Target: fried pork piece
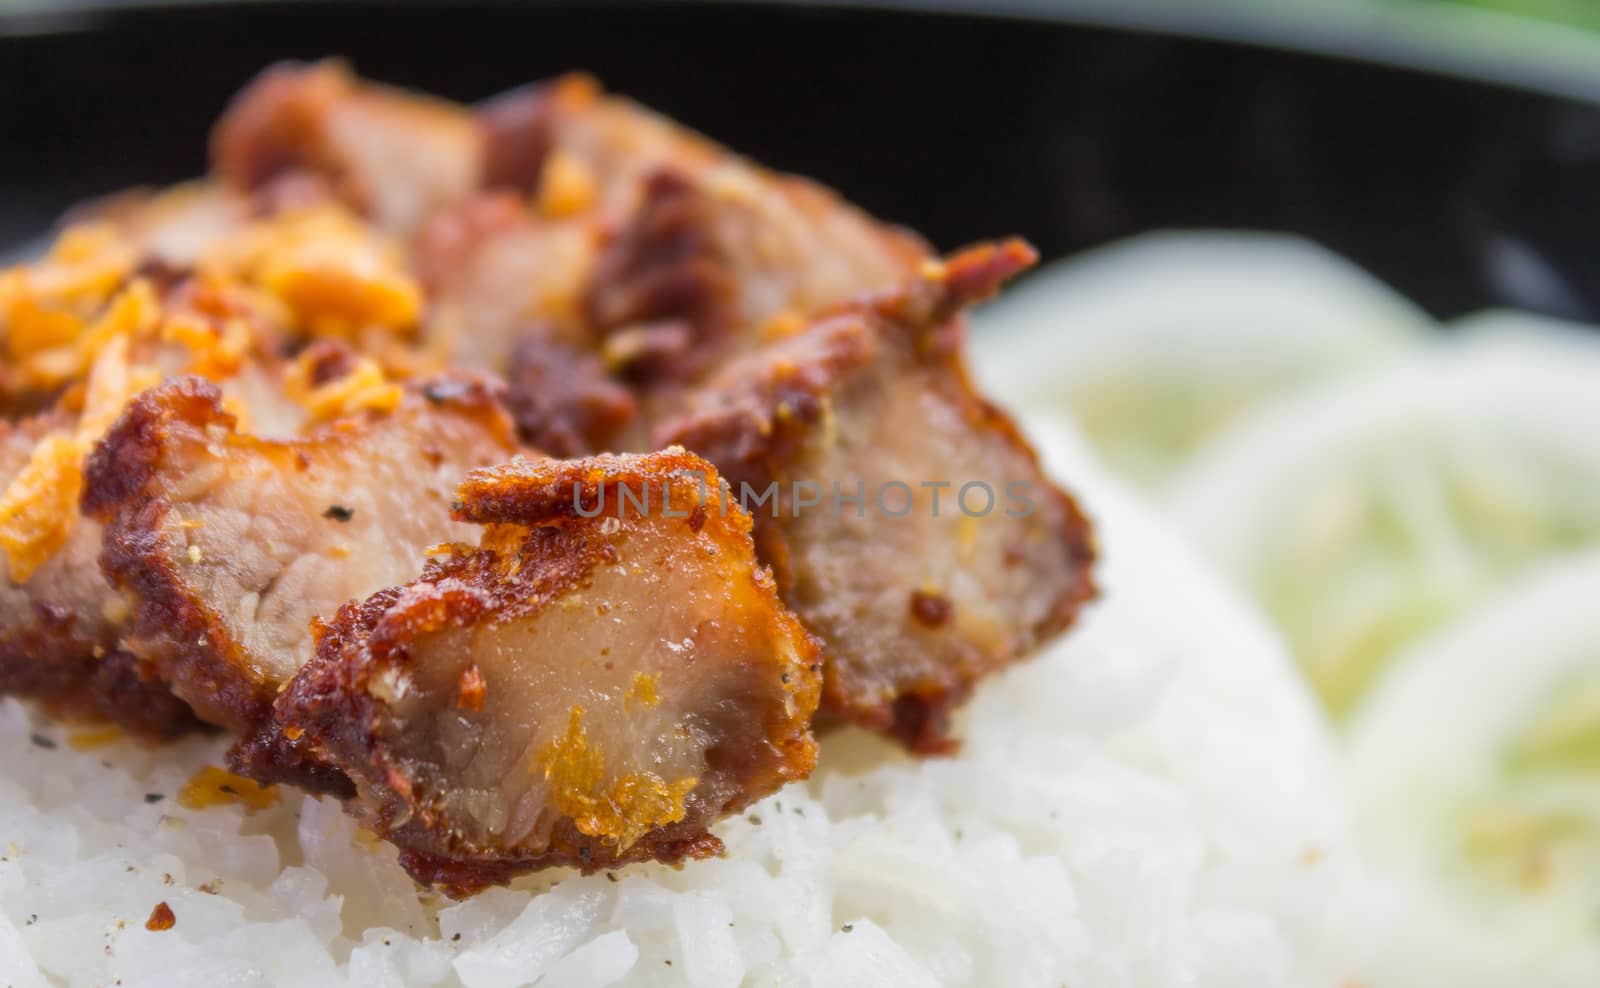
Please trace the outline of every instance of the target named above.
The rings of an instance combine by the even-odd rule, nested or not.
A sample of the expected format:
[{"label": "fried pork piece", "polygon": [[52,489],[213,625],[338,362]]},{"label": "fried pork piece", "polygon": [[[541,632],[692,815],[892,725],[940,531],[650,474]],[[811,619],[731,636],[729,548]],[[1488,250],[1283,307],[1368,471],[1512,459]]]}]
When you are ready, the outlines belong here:
[{"label": "fried pork piece", "polygon": [[[116,649],[126,609],[121,597],[102,579],[97,563],[102,528],[92,520],[77,518],[77,482],[70,475],[73,463],[64,463],[65,477],[38,475],[38,483],[25,480],[36,496],[25,504],[19,497],[6,496],[0,523],[0,642],[0,694],[35,697],[62,714],[76,718],[111,721],[144,737],[170,737],[198,726],[192,714],[141,662]],[[43,443],[38,472],[59,453],[71,459],[72,418],[62,413],[54,413],[15,424],[0,422],[0,492],[14,496],[12,482],[22,477]],[[60,543],[44,559],[36,555],[39,545],[22,543],[17,537],[58,528],[47,540]]]},{"label": "fried pork piece", "polygon": [[245,733],[266,722],[275,695],[311,655],[311,619],[330,616],[344,603],[413,577],[422,569],[428,546],[468,535],[473,530],[448,518],[453,489],[468,469],[503,461],[517,451],[510,424],[485,385],[470,377],[444,377],[407,390],[379,391],[367,412],[337,416],[289,440],[266,439],[241,431],[214,385],[183,376],[136,398],[96,448],[87,465],[83,509],[106,525],[101,566],[132,601],[132,622],[123,647],[151,666],[206,721]]},{"label": "fried pork piece", "polygon": [[623,231],[608,244],[585,288],[585,318],[613,361],[643,380],[690,380],[720,360],[753,347],[805,315],[868,292],[883,290],[908,281],[929,257],[926,246],[906,232],[873,221],[821,187],[800,179],[767,173],[732,156],[716,166],[693,174],[676,165],[661,165],[643,175],[640,202]]},{"label": "fried pork piece", "polygon": [[1032,262],[1032,250],[1015,242],[967,250],[929,272],[909,289],[840,308],[797,333],[722,368],[689,402],[689,411],[658,429],[659,441],[680,443],[713,461],[736,488],[747,484],[762,556],[772,564],[784,599],[825,643],[824,713],[892,733],[914,750],[932,753],[949,749],[949,717],[980,677],[1017,658],[1068,625],[1093,592],[1091,528],[1071,499],[1044,477],[1031,450],[1008,417],[974,392],[960,357],[962,305],[990,294],[1004,279]]},{"label": "fried pork piece", "polygon": [[[415,260],[436,303],[422,330],[429,341],[452,361],[503,372],[518,342],[534,326],[558,340],[602,353],[611,372],[667,393],[729,356],[758,346],[772,333],[802,320],[802,314],[909,281],[928,257],[919,243],[896,230],[874,223],[824,190],[796,179],[769,174],[727,154],[720,165],[695,175],[668,164],[628,175],[637,182],[628,210],[611,213],[597,206],[580,215],[552,219],[530,212],[520,200],[502,193],[486,194],[436,216],[419,237]],[[621,104],[630,114],[647,115]]]},{"label": "fried pork piece", "polygon": [[65,229],[50,253],[35,264],[0,273],[0,338],[10,362],[4,365],[23,403],[44,403],[50,410],[0,427],[0,692],[38,697],[66,712],[110,719],[142,733],[168,735],[196,724],[184,703],[167,694],[154,669],[120,647],[129,616],[126,600],[100,574],[102,525],[79,511],[86,458],[132,397],[166,377],[187,372],[214,380],[230,413],[245,418],[256,435],[293,434],[307,421],[307,408],[284,392],[288,365],[276,356],[288,337],[278,305],[234,280],[163,259],[148,243],[152,231],[212,226],[179,218],[206,197],[200,190],[181,190],[142,200],[103,205],[97,220]]},{"label": "fried pork piece", "polygon": [[592,348],[589,332],[582,319],[581,297],[600,250],[600,237],[590,221],[583,217],[546,221],[532,215],[522,199],[505,193],[488,193],[440,213],[419,234],[413,260],[433,302],[422,328],[425,344],[450,364],[503,373],[519,341],[535,330],[573,345]]},{"label": "fried pork piece", "polygon": [[212,134],[212,169],[234,188],[254,191],[297,171],[323,176],[336,192],[391,232],[408,233],[441,206],[462,199],[479,186],[484,166],[484,135],[469,114],[445,102],[356,81],[339,62],[324,62],[309,66],[287,63],[269,68],[236,96]]},{"label": "fried pork piece", "polygon": [[533,323],[550,323],[574,343],[606,342],[619,360],[639,364],[641,374],[682,376],[705,368],[731,344],[781,312],[805,312],[906,281],[928,255],[925,245],[905,231],[876,222],[813,182],[766,171],[692,132],[625,99],[605,95],[588,77],[570,76],[503,95],[475,111],[356,80],[336,63],[274,66],[243,91],[220,122],[213,139],[214,170],[236,188],[259,191],[286,174],[310,173],[391,232],[419,231],[416,264],[438,302],[425,330],[451,363],[502,371],[515,343]]},{"label": "fried pork piece", "polygon": [[480,544],[431,563],[421,579],[347,606],[317,632],[317,654],[276,705],[278,722],[355,780],[355,809],[365,825],[398,845],[412,876],[459,896],[538,868],[571,865],[587,871],[638,861],[701,858],[721,851],[710,824],[811,771],[817,754],[809,726],[820,693],[816,645],[776,596],[768,571],[756,563],[748,516],[735,507],[723,515],[720,480],[712,466],[678,448],[650,455],[604,455],[577,461],[522,461],[472,474],[460,490],[456,517],[488,526]]},{"label": "fried pork piece", "polygon": [[[104,580],[98,565],[103,527],[78,511],[85,457],[134,393],[159,379],[162,364],[194,353],[154,332],[155,306],[151,293],[135,285],[110,306],[115,311],[139,311],[141,316],[106,316],[102,323],[116,330],[93,340],[89,365],[48,412],[16,423],[0,422],[0,693],[32,696],[65,713],[109,719],[142,734],[164,736],[183,732],[197,723],[182,702],[169,695],[152,670],[118,648],[129,615],[125,600]],[[260,369],[253,366],[226,383],[235,399]],[[74,354],[78,343],[57,352]]]},{"label": "fried pork piece", "polygon": [[[771,317],[804,313],[907,281],[929,255],[926,245],[909,232],[875,221],[815,182],[766,170],[691,131],[625,99],[606,95],[587,77],[571,76],[493,99],[482,111],[493,163],[520,158],[523,181],[529,179],[539,219],[591,217],[606,241],[582,287],[582,310],[576,314],[590,336],[604,341],[616,361],[639,360],[644,376],[692,377],[737,344],[750,341]],[[490,180],[516,170],[502,165],[489,171]]]}]

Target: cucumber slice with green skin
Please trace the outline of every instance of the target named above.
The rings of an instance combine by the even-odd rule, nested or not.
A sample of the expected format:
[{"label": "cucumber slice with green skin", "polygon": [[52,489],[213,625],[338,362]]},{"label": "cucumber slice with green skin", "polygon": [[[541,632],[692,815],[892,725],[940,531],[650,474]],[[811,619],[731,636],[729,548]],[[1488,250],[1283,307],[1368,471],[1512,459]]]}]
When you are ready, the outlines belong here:
[{"label": "cucumber slice with green skin", "polygon": [[1600,551],[1591,550],[1542,567],[1476,611],[1401,655],[1349,727],[1350,770],[1364,842],[1378,863],[1410,882],[1427,920],[1394,960],[1430,972],[1434,984],[1529,985],[1600,985]]},{"label": "cucumber slice with green skin", "polygon": [[1600,340],[1561,331],[1485,331],[1440,341],[1407,361],[1272,402],[1206,451],[1173,482],[1168,503],[1181,525],[1209,557],[1257,597],[1290,641],[1314,687],[1336,715],[1348,714],[1397,650],[1455,616],[1531,564],[1600,539]]},{"label": "cucumber slice with green skin", "polygon": [[1218,232],[1149,234],[1052,265],[1031,276],[977,316],[973,360],[983,385],[1015,407],[1069,411],[1110,466],[1145,487],[1158,487],[1192,453],[1264,400],[1312,381],[1373,364],[1425,337],[1434,324],[1419,309],[1343,259],[1299,238],[1284,235]]}]

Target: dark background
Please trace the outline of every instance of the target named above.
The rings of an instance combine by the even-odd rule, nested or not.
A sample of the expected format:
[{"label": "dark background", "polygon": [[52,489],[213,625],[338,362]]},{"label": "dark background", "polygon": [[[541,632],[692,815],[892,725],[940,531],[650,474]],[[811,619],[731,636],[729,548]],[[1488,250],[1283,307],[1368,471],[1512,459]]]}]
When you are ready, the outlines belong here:
[{"label": "dark background", "polygon": [[206,129],[234,90],[273,59],[343,54],[364,74],[467,100],[577,67],[771,165],[818,177],[882,216],[907,223],[945,247],[1004,233],[1021,232],[1053,257],[1153,227],[1214,226],[1297,230],[1347,254],[1442,316],[1506,303],[1590,319],[1600,312],[1600,110],[1585,97],[1470,79],[1471,65],[1447,73],[1404,67],[1405,53],[1315,53],[1094,23],[740,4],[294,4],[163,8],[0,24],[0,246],[35,234],[75,200],[135,184],[174,181],[203,170]]}]

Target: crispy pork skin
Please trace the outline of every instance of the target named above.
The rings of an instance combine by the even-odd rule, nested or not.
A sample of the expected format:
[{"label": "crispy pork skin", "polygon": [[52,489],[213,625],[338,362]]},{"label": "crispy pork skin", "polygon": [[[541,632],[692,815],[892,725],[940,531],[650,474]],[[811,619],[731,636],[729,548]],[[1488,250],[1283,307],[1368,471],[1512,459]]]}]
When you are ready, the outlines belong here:
[{"label": "crispy pork skin", "polygon": [[268,718],[272,699],[311,655],[311,619],[332,616],[340,605],[420,573],[430,545],[469,535],[472,529],[449,519],[452,491],[468,469],[505,460],[517,451],[510,424],[486,386],[473,377],[444,377],[408,389],[392,411],[369,411],[319,424],[291,439],[271,440],[240,432],[213,384],[181,376],[135,399],[89,458],[83,502],[85,511],[105,524],[103,570],[130,597],[133,618],[123,647],[151,665],[206,721],[246,733]]},{"label": "crispy pork skin", "polygon": [[748,515],[727,504],[715,469],[680,449],[640,455],[604,455],[576,461],[522,461],[472,474],[458,493],[457,517],[487,526],[480,543],[432,561],[420,580],[348,605],[317,630],[317,654],[277,704],[278,723],[355,781],[357,812],[366,825],[403,848],[402,861],[414,876],[458,896],[537,868],[562,864],[590,870],[636,861],[705,857],[722,847],[707,828],[717,819],[811,772],[817,752],[809,729],[821,679],[815,644],[779,600],[767,570],[756,562]]},{"label": "crispy pork skin", "polygon": [[1076,505],[1041,472],[1033,452],[1006,415],[975,393],[960,358],[960,308],[1032,261],[1031,250],[1015,242],[964,251],[907,289],[842,307],[799,332],[725,366],[690,399],[688,412],[658,429],[658,441],[682,444],[714,461],[756,516],[758,546],[773,567],[784,599],[825,643],[824,713],[894,734],[914,750],[932,753],[950,748],[949,717],[980,677],[1016,659],[1069,624],[1091,593],[1092,533]]}]

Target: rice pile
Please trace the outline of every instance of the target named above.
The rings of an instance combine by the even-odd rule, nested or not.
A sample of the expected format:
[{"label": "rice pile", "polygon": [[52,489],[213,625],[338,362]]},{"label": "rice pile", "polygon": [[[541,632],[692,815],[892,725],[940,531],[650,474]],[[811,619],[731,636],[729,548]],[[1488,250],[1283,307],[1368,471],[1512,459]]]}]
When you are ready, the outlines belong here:
[{"label": "rice pile", "polygon": [[[462,985],[471,988],[626,985],[748,986],[1189,986],[1302,985],[1338,988],[1360,984],[1378,916],[1349,848],[1345,807],[1328,738],[1275,636],[1087,460],[1064,427],[1038,422],[1053,466],[1081,496],[1101,535],[1105,598],[1065,641],[982,688],[962,727],[967,743],[958,759],[915,762],[861,733],[828,736],[818,773],[717,828],[730,853],[677,871],[657,865],[592,876],[546,875],[460,903],[421,895],[393,862],[393,849],[356,830],[334,803],[285,792],[256,812],[237,802],[189,810],[176,797],[195,772],[220,760],[223,742],[202,740],[158,751],[94,742],[7,700],[0,708],[0,925],[0,986]],[[146,929],[159,902],[171,908],[171,929]]]}]

